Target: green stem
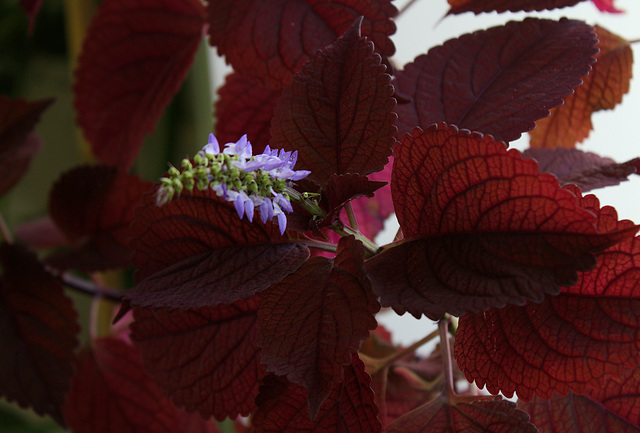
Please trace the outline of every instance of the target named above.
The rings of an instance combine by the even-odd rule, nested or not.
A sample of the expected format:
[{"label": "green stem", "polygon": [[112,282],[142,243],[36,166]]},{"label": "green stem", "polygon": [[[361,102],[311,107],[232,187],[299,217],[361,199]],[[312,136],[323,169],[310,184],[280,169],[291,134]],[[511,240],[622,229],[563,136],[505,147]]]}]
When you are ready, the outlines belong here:
[{"label": "green stem", "polygon": [[361,233],[339,222],[339,223],[334,225],[329,228],[342,236],[347,236],[351,235],[362,242],[364,246],[367,251],[366,256],[369,257],[376,255],[380,247],[374,242],[365,236]]},{"label": "green stem", "polygon": [[337,252],[337,245],[329,242],[325,242],[311,239],[305,239],[300,242],[304,244],[309,247],[328,252],[335,253]]},{"label": "green stem", "polygon": [[349,221],[349,224],[354,230],[359,231],[359,229],[356,217],[352,207],[351,202],[347,202],[344,207]]}]

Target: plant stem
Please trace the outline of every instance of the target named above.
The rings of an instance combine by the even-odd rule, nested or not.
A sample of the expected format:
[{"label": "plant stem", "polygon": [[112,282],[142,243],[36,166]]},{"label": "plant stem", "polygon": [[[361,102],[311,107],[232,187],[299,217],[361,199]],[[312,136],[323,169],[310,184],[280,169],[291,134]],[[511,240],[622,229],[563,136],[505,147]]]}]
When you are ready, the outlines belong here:
[{"label": "plant stem", "polygon": [[352,227],[354,230],[359,231],[357,220],[351,204],[351,202],[347,202],[344,207],[345,210],[348,218],[350,227]]},{"label": "plant stem", "polygon": [[455,392],[452,363],[453,361],[449,340],[448,326],[449,322],[449,318],[448,316],[438,321],[438,331],[440,335],[441,342],[445,384],[445,392],[448,397],[454,396]]},{"label": "plant stem", "polygon": [[337,251],[337,245],[329,242],[325,242],[311,239],[305,239],[300,242],[306,245],[306,246],[327,252],[336,253]]},{"label": "plant stem", "polygon": [[64,285],[79,292],[106,299],[114,302],[121,303],[120,296],[116,290],[105,287],[101,287],[93,283],[66,273],[61,276],[62,281]]},{"label": "plant stem", "polygon": [[12,234],[3,217],[1,213],[0,214],[0,235],[3,239],[4,237],[5,242],[9,244],[13,244],[14,240]]},{"label": "plant stem", "polygon": [[374,242],[365,236],[361,233],[339,222],[340,223],[330,227],[334,231],[342,236],[347,236],[351,235],[362,242],[367,252],[368,257],[374,256],[379,251],[379,246]]},{"label": "plant stem", "polygon": [[439,334],[439,330],[436,330],[419,340],[415,342],[411,345],[387,357],[376,360],[370,360],[371,364],[370,375],[374,375],[381,370],[389,366],[396,361],[412,353],[417,349],[428,342],[434,338]]}]

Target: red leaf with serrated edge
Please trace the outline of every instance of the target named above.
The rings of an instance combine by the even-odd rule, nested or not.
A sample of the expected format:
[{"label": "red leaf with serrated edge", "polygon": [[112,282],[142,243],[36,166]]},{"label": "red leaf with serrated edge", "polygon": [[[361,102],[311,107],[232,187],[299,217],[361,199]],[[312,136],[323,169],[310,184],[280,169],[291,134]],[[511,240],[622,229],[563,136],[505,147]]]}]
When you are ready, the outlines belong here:
[{"label": "red leaf with serrated edge", "polygon": [[515,404],[498,397],[472,397],[455,395],[448,397],[444,394],[424,405],[419,407],[397,419],[386,427],[385,433],[460,433],[470,431],[500,433],[537,433],[536,427],[529,422],[529,417],[527,413],[516,408]]},{"label": "red leaf with serrated edge", "polygon": [[127,169],[131,166],[138,154],[145,136],[153,131],[164,109],[177,91],[193,61],[201,40],[205,23],[205,8],[199,0],[112,0],[105,2],[99,7],[88,31],[79,60],[74,89],[75,99],[74,103],[78,116],[78,122],[91,145],[94,153],[101,162]]},{"label": "red leaf with serrated edge", "polygon": [[394,141],[395,101],[389,75],[385,71],[386,67],[380,63],[380,56],[373,53],[373,45],[360,35],[358,20],[333,44],[319,51],[284,90],[276,108],[271,131],[273,147],[299,151],[296,168],[312,170],[309,179],[325,185],[333,174],[356,173],[366,175],[381,170],[388,161]]},{"label": "red leaf with serrated edge", "polygon": [[64,409],[65,417],[73,433],[111,433],[116,432],[145,433],[173,433],[181,430],[181,416],[175,408],[144,370],[138,351],[132,346],[117,338],[109,337],[94,340],[90,348],[84,349],[79,356],[76,373]]},{"label": "red leaf with serrated edge", "polygon": [[535,121],[549,115],[549,109],[561,105],[564,97],[572,93],[572,89],[582,84],[580,78],[588,74],[596,52],[597,39],[593,28],[579,21],[567,20],[554,21],[529,18],[522,22],[511,22],[505,25],[465,35],[432,49],[396,74],[397,94],[410,102],[397,106],[399,133],[404,134],[416,126],[427,127],[434,123],[445,122],[467,129],[493,135],[496,140],[510,141],[519,138],[522,132],[531,131],[535,126]]},{"label": "red leaf with serrated edge", "polygon": [[[486,387],[492,393],[501,392],[509,397],[516,391],[521,399],[528,400],[535,395],[547,399],[555,392],[564,396],[571,390],[582,393],[588,383],[599,387],[608,376],[620,376],[627,368],[637,368],[637,354],[640,347],[640,296],[636,290],[640,275],[640,239],[636,237],[611,247],[599,256],[598,267],[582,274],[577,285],[563,288],[561,295],[548,298],[539,304],[492,309],[484,313],[464,315],[461,319],[456,336],[455,351],[456,360],[468,379]],[[610,207],[600,208],[596,198],[591,195],[581,199],[583,206],[598,215],[598,228],[602,231],[625,229],[633,224],[628,221],[618,221],[615,210]]]},{"label": "red leaf with serrated edge", "polygon": [[502,13],[508,11],[514,12],[525,11],[538,11],[555,9],[574,5],[585,0],[448,0],[448,4],[450,5],[450,9],[447,14],[459,14],[467,12],[473,12],[477,14],[485,12],[494,12]]},{"label": "red leaf with serrated edge", "polygon": [[633,55],[629,42],[615,35],[600,27],[596,27],[600,51],[596,56],[597,61],[593,66],[589,75],[583,78],[583,84],[575,89],[575,93],[566,97],[563,105],[552,110],[550,116],[537,122],[536,129],[530,132],[530,147],[556,148],[560,147],[573,148],[577,142],[581,142],[587,137],[592,129],[591,114],[597,111],[612,109],[622,101],[622,96],[628,92],[632,75]]},{"label": "red leaf with serrated edge", "polygon": [[616,185],[625,180],[632,174],[637,173],[640,166],[640,157],[623,163],[616,163],[612,159],[575,149],[559,148],[555,149],[537,148],[529,149],[523,151],[523,157],[535,159],[541,172],[551,173],[557,177],[560,185],[574,184],[578,186],[583,193],[593,189]]},{"label": "red leaf with serrated edge", "polygon": [[637,373],[637,369],[628,369],[623,377],[616,380],[609,380],[605,386],[599,387],[587,387],[584,395],[577,395],[570,393],[564,397],[555,395],[549,400],[535,398],[529,403],[518,402],[519,407],[528,412],[541,433],[569,432],[580,433],[640,433],[640,377]]},{"label": "red leaf with serrated edge", "polygon": [[318,257],[312,258],[296,272],[268,290],[262,296],[258,314],[260,319],[258,343],[262,350],[262,362],[268,370],[280,375],[286,375],[291,382],[301,384],[307,389],[309,396],[309,413],[314,418],[323,402],[330,393],[334,383],[342,381],[342,366],[351,361],[351,355],[359,349],[361,343],[376,326],[374,315],[380,307],[373,294],[362,268],[364,248],[354,237],[345,237],[338,243],[338,255],[333,259]]},{"label": "red leaf with serrated edge", "polygon": [[259,361],[257,343],[257,327],[256,300],[247,301],[239,301],[231,305],[222,305],[187,311],[172,311],[164,309],[133,308],[135,321],[131,326],[133,341],[140,351],[145,366],[162,390],[171,397],[176,405],[191,411],[197,410],[205,419],[213,416],[218,420],[239,415],[248,416],[255,408],[254,399],[258,392],[258,385],[265,372]]},{"label": "red leaf with serrated edge", "polygon": [[128,244],[130,235],[129,226],[134,216],[134,209],[141,204],[142,196],[153,189],[152,183],[140,180],[137,176],[125,173],[114,167],[99,165],[77,167],[63,174],[53,187],[49,199],[49,212],[53,220],[64,234],[73,249],[47,257],[47,264],[62,269],[70,268],[85,271],[93,271],[130,266],[131,253]]},{"label": "red leaf with serrated edge", "polygon": [[329,2],[321,0],[273,0],[266,2],[262,0],[217,0],[208,4],[210,42],[240,74],[271,88],[278,89],[289,82],[316,51],[334,42],[339,35],[343,34],[358,17],[363,16],[362,33],[373,41],[378,52],[384,56],[391,56],[396,50],[389,37],[397,29],[391,18],[397,14],[397,10],[389,0],[368,1],[360,0],[340,0]]},{"label": "red leaf with serrated edge", "polygon": [[73,370],[74,355],[79,329],[71,300],[65,296],[60,282],[46,271],[35,255],[23,247],[1,243],[0,248],[0,334],[0,395],[25,407],[32,407],[38,414],[51,416],[60,423],[64,424],[62,407]]},{"label": "red leaf with serrated edge", "polygon": [[227,76],[225,83],[219,90],[219,99],[216,105],[216,137],[220,143],[231,142],[236,142],[239,137],[246,134],[253,147],[253,155],[261,153],[271,140],[270,130],[274,109],[282,91],[269,89],[235,72]]},{"label": "red leaf with serrated edge", "polygon": [[396,151],[392,182],[392,192],[397,216],[405,238],[367,261],[365,265],[374,290],[381,298],[382,304],[391,306],[399,313],[409,312],[418,318],[422,314],[437,320],[446,312],[456,315],[512,304],[522,305],[528,300],[541,302],[545,294],[559,294],[560,287],[577,283],[577,272],[592,269],[596,262],[594,255],[637,232],[634,226],[601,234],[595,227],[596,219],[592,213],[581,208],[575,195],[560,188],[554,176],[539,173],[534,161],[522,158],[517,150],[506,151],[503,143],[495,142],[491,137],[439,124],[423,132],[416,128],[413,136],[407,135]]},{"label": "red leaf with serrated edge", "polygon": [[40,147],[40,142],[33,130],[45,109],[52,103],[52,99],[30,102],[20,99],[12,99],[0,94],[0,171],[2,175],[0,179],[0,196],[13,187],[27,170],[32,158]]},{"label": "red leaf with serrated edge", "polygon": [[371,378],[364,370],[364,365],[354,353],[352,364],[343,367],[344,382],[340,383],[336,382],[314,420],[310,419],[307,407],[307,393],[302,386],[290,383],[284,378],[271,375],[267,376],[256,400],[258,409],[252,419],[255,433],[302,433],[307,432],[374,433],[381,432],[382,427],[377,417],[378,411],[370,385]]},{"label": "red leaf with serrated edge", "polygon": [[136,276],[137,286],[125,293],[124,299],[137,306],[149,306],[171,308],[191,309],[233,302],[239,299],[246,299],[276,283],[298,268],[309,256],[309,248],[299,243],[291,242],[279,233],[277,226],[269,222],[265,225],[258,221],[251,222],[239,218],[233,205],[217,196],[212,190],[199,191],[195,190],[160,207],[155,204],[153,195],[147,195],[144,206],[137,213],[131,228],[133,238],[130,244],[134,251],[133,263],[138,269]]},{"label": "red leaf with serrated edge", "polygon": [[376,190],[387,184],[384,182],[370,180],[366,177],[355,174],[348,174],[346,175],[335,175],[331,176],[328,183],[322,191],[323,197],[327,203],[328,214],[322,221],[318,223],[318,227],[323,227],[333,225],[338,219],[340,213],[347,203],[357,198],[366,197],[373,197]]}]

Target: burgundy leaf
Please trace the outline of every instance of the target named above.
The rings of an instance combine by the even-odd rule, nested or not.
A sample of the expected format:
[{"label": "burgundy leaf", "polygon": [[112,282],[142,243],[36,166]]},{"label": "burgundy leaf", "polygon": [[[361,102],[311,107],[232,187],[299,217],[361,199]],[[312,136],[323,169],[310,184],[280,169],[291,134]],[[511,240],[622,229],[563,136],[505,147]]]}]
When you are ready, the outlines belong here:
[{"label": "burgundy leaf", "polygon": [[623,95],[628,92],[632,75],[633,57],[630,42],[611,33],[600,27],[596,27],[600,52],[595,56],[597,60],[588,76],[583,78],[583,84],[577,88],[573,94],[566,97],[563,105],[552,110],[550,116],[537,122],[536,129],[530,132],[530,147],[558,148],[557,147],[573,148],[577,142],[582,142],[589,134],[592,128],[591,114],[600,110],[612,109],[622,101]]},{"label": "burgundy leaf", "polygon": [[278,282],[300,266],[309,256],[309,249],[302,244],[288,243],[280,243],[222,248],[203,252],[186,258],[151,275],[140,282],[132,289],[125,293],[124,299],[137,306],[147,306],[184,309],[192,309],[234,302],[239,299],[247,299]]},{"label": "burgundy leaf", "polygon": [[32,407],[38,414],[51,416],[60,423],[64,424],[62,407],[73,370],[74,354],[79,328],[76,322],[76,313],[70,300],[64,295],[61,283],[46,271],[35,255],[23,247],[2,243],[0,247],[0,332],[0,395],[25,407]]},{"label": "burgundy leaf", "polygon": [[415,409],[399,418],[387,426],[384,433],[457,433],[468,432],[517,433],[537,433],[536,427],[529,422],[529,416],[523,411],[517,409],[515,404],[498,397],[474,397],[454,395],[449,397],[442,395],[428,403]]},{"label": "burgundy leaf", "polygon": [[371,378],[364,370],[364,365],[354,353],[352,364],[343,367],[344,382],[336,382],[314,420],[310,419],[307,404],[307,393],[302,386],[290,383],[283,378],[271,375],[266,377],[256,401],[258,409],[252,419],[255,433],[302,433],[306,432],[381,433],[382,427],[377,417],[378,411],[370,385]]},{"label": "burgundy leaf", "polygon": [[612,159],[575,149],[559,148],[554,149],[538,148],[530,148],[523,152],[523,157],[535,159],[539,165],[540,171],[553,174],[558,178],[560,185],[574,184],[578,186],[582,192],[607,186],[617,185],[628,178],[632,173],[637,173],[640,166],[640,157],[623,163],[616,163]]},{"label": "burgundy leaf", "polygon": [[584,395],[577,395],[570,393],[564,397],[555,395],[547,401],[536,397],[529,403],[519,402],[519,406],[530,414],[540,433],[570,432],[581,433],[640,433],[640,382],[637,370],[628,370],[621,380],[610,380],[604,387],[587,387]]},{"label": "burgundy leaf", "polygon": [[424,314],[435,320],[447,312],[456,315],[512,304],[522,305],[528,300],[541,302],[545,294],[558,294],[561,287],[577,283],[577,271],[592,269],[596,262],[594,254],[634,234],[637,229],[633,226],[600,234],[595,226],[596,218],[592,213],[581,208],[575,195],[560,188],[554,176],[539,173],[534,161],[521,158],[517,150],[507,151],[502,144],[489,137],[440,124],[407,136],[396,150],[392,183],[392,192],[397,216],[405,238],[367,261],[366,268],[374,290],[381,298],[383,305],[390,305],[399,313],[409,312],[417,317]]},{"label": "burgundy leaf", "polygon": [[309,412],[313,419],[336,382],[342,382],[342,367],[351,361],[351,355],[359,349],[361,343],[376,326],[374,315],[380,308],[372,292],[362,268],[364,247],[352,237],[342,239],[338,245],[338,253],[334,260],[316,256],[302,266],[299,270],[268,290],[262,297],[259,312],[260,321],[258,343],[262,350],[262,362],[268,370],[287,377],[291,382],[303,385],[309,396]]},{"label": "burgundy leaf", "polygon": [[74,88],[75,99],[74,103],[78,114],[78,121],[91,145],[94,153],[101,162],[127,169],[132,165],[143,143],[144,137],[155,129],[155,125],[185,77],[200,43],[205,22],[205,8],[199,0],[110,0],[100,6],[87,34],[79,61]]},{"label": "burgundy leaf", "polygon": [[399,133],[404,134],[417,125],[425,128],[434,123],[445,122],[467,129],[493,135],[496,140],[510,141],[519,138],[521,133],[534,129],[536,120],[549,115],[549,109],[561,105],[564,97],[572,93],[572,89],[582,84],[580,78],[588,74],[596,52],[597,39],[593,28],[581,22],[565,19],[554,21],[529,18],[522,22],[511,22],[505,25],[465,35],[430,50],[428,54],[419,57],[396,75],[397,93],[410,101],[397,107]]},{"label": "burgundy leaf", "polygon": [[110,433],[117,432],[140,433],[172,433],[182,430],[181,416],[144,370],[138,351],[132,346],[116,338],[108,337],[93,341],[91,348],[84,349],[79,356],[76,374],[64,408],[64,413],[70,427],[74,433]]},{"label": "burgundy leaf", "polygon": [[385,71],[386,67],[380,63],[380,56],[373,53],[373,45],[360,35],[358,20],[333,44],[319,51],[284,90],[276,108],[271,131],[273,147],[299,151],[297,168],[312,170],[309,179],[325,185],[333,174],[357,173],[363,175],[382,170],[390,155],[393,142],[395,115],[392,111],[395,105],[390,77]]},{"label": "burgundy leaf", "polygon": [[44,216],[39,218],[19,224],[15,229],[16,237],[33,248],[39,249],[40,248],[53,248],[68,244],[65,236],[50,216]]},{"label": "burgundy leaf", "polygon": [[119,267],[126,267],[130,265],[131,254],[128,244],[130,235],[129,225],[133,219],[134,209],[141,204],[142,196],[152,190],[152,183],[140,180],[137,176],[126,174],[113,167],[101,165],[77,167],[63,174],[53,187],[49,199],[49,212],[53,220],[64,234],[73,249],[48,257],[47,263],[58,268],[71,268],[84,271],[93,271]]},{"label": "burgundy leaf", "polygon": [[242,75],[261,82],[266,87],[278,89],[289,82],[316,51],[335,41],[337,37],[345,32],[358,17],[363,16],[362,32],[374,43],[378,52],[384,56],[391,56],[396,50],[389,37],[397,29],[392,19],[398,12],[389,0],[368,1],[360,0],[340,0],[329,2],[318,0],[273,0],[266,2],[259,0],[216,0],[208,3],[209,28],[210,44],[218,47],[218,53],[226,56],[228,62]]},{"label": "burgundy leaf", "polygon": [[132,339],[140,351],[145,366],[163,391],[172,398],[175,404],[190,411],[198,411],[205,419],[213,416],[218,420],[239,415],[248,416],[255,408],[254,400],[257,394],[259,382],[265,373],[260,363],[256,344],[257,328],[256,300],[239,301],[231,305],[222,305],[187,311],[172,311],[165,309],[134,308],[135,321],[132,325]]},{"label": "burgundy leaf", "polygon": [[318,226],[329,226],[335,223],[338,219],[339,215],[346,203],[357,198],[364,197],[373,197],[376,190],[386,185],[386,182],[374,181],[370,181],[364,176],[360,176],[356,174],[349,174],[345,175],[332,175],[328,183],[323,190],[323,195],[327,202],[327,206],[329,213]]},{"label": "burgundy leaf", "polygon": [[525,11],[541,11],[546,9],[550,10],[574,5],[585,0],[448,0],[450,8],[447,14],[460,14],[466,12],[473,12],[477,14],[484,12],[494,12],[502,13],[508,11],[514,12]]},{"label": "burgundy leaf", "polygon": [[225,83],[218,92],[220,98],[216,105],[216,137],[221,144],[228,142],[236,142],[242,135],[246,134],[253,147],[253,154],[260,154],[271,141],[270,128],[274,110],[282,91],[269,89],[234,72],[227,77]]},{"label": "burgundy leaf", "polygon": [[[461,319],[456,336],[455,351],[456,360],[468,379],[486,387],[492,393],[502,392],[509,397],[516,391],[520,399],[529,400],[535,395],[549,399],[554,392],[564,396],[571,390],[582,393],[587,385],[600,386],[608,378],[622,375],[625,369],[637,368],[637,354],[640,347],[640,297],[637,292],[637,283],[640,277],[640,239],[636,237],[611,247],[599,256],[598,267],[582,274],[577,284],[564,288],[559,296],[547,298],[541,303],[495,309],[482,313],[465,315]],[[618,230],[633,226],[629,221],[618,221],[615,209],[608,207],[600,208],[595,196],[587,196],[581,200],[583,206],[598,215],[598,228],[602,231]]]},{"label": "burgundy leaf", "polygon": [[250,222],[245,219],[241,220],[232,204],[217,197],[215,192],[210,190],[202,191],[194,190],[162,206],[157,206],[153,195],[146,196],[142,207],[138,211],[131,227],[132,237],[131,245],[134,250],[133,262],[138,269],[136,276],[137,281],[141,281],[151,275],[183,260],[205,252],[210,253],[214,250],[233,247],[286,243],[288,237],[280,235],[277,224],[263,224],[259,221]]},{"label": "burgundy leaf", "polygon": [[373,173],[367,177],[372,181],[382,181],[388,184],[375,191],[374,198],[360,198],[352,201],[351,204],[357,219],[359,227],[359,231],[370,239],[374,239],[384,228],[384,224],[387,219],[394,211],[391,194],[390,184],[392,167],[392,161],[385,166],[383,171]]},{"label": "burgundy leaf", "polygon": [[15,185],[28,168],[32,158],[40,148],[40,142],[33,130],[43,112],[53,101],[52,99],[43,100],[32,102],[27,102],[21,99],[12,99],[0,94],[0,171],[2,175],[0,179],[0,197]]}]

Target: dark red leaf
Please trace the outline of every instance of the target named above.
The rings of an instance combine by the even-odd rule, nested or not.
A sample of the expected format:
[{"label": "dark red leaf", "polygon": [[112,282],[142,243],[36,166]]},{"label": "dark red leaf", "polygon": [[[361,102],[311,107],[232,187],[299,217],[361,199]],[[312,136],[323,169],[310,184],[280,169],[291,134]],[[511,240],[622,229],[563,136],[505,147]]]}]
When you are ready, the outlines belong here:
[{"label": "dark red leaf", "polygon": [[332,175],[322,192],[327,202],[328,215],[319,224],[320,227],[332,225],[337,221],[340,213],[347,203],[357,198],[364,197],[373,197],[376,190],[386,185],[386,182],[374,181],[370,181],[367,177],[354,174],[348,174],[346,175]]},{"label": "dark red leaf", "polygon": [[467,129],[493,135],[496,140],[510,141],[519,138],[521,133],[534,129],[536,120],[549,115],[549,109],[561,105],[564,97],[572,93],[572,89],[582,84],[580,78],[588,74],[596,52],[597,39],[593,28],[579,21],[567,20],[554,21],[529,18],[522,22],[511,22],[505,25],[465,35],[430,50],[428,54],[419,57],[395,76],[398,95],[411,101],[397,106],[399,133],[404,134],[417,125],[425,128],[434,123],[445,122]]},{"label": "dark red leaf", "polygon": [[457,433],[468,432],[517,433],[537,433],[536,427],[529,422],[529,417],[526,412],[517,409],[515,404],[498,397],[474,397],[454,395],[449,397],[443,394],[425,405],[419,407],[397,419],[385,428],[385,433]]},{"label": "dark red leaf", "polygon": [[585,0],[448,0],[450,8],[447,14],[458,14],[466,12],[473,12],[477,14],[484,12],[494,12],[502,13],[508,11],[514,12],[525,11],[529,12],[534,10],[538,11],[555,9],[574,5]]},{"label": "dark red leaf", "polygon": [[303,385],[309,396],[309,412],[313,419],[336,383],[342,381],[342,367],[351,361],[351,355],[359,349],[361,343],[376,326],[374,315],[380,307],[373,294],[362,268],[364,247],[351,236],[340,241],[336,258],[313,257],[297,271],[267,291],[261,298],[259,317],[260,321],[258,343],[262,350],[262,362],[268,370],[287,377],[291,382]]},{"label": "dark red leaf", "polygon": [[254,400],[257,394],[259,382],[265,373],[259,361],[257,343],[257,327],[256,300],[240,301],[233,304],[188,311],[172,311],[165,309],[134,308],[135,321],[132,325],[132,339],[140,351],[145,366],[162,390],[179,406],[191,411],[197,410],[205,419],[213,416],[218,420],[239,415],[248,416],[255,408]]},{"label": "dark red leaf", "polygon": [[536,397],[529,403],[519,402],[519,406],[530,414],[540,433],[570,432],[581,433],[640,433],[640,382],[637,369],[628,369],[622,378],[615,380],[609,380],[605,386],[597,387],[588,386],[585,391],[585,395],[577,395],[570,393],[565,397],[554,396],[547,401]]},{"label": "dark red leaf", "polygon": [[40,148],[40,142],[33,130],[43,112],[54,101],[50,99],[30,102],[20,99],[12,99],[0,94],[0,171],[2,175],[0,179],[0,197],[15,185],[28,168],[32,158]]},{"label": "dark red leaf", "polygon": [[43,0],[20,0],[20,5],[24,10],[26,15],[29,20],[29,32],[32,33],[35,22],[35,19],[39,11],[42,4]]},{"label": "dark red leaf", "polygon": [[39,249],[40,248],[53,248],[68,244],[65,236],[50,216],[44,216],[34,220],[25,222],[18,225],[15,229],[16,237],[33,248]]},{"label": "dark red leaf", "polygon": [[[134,250],[133,262],[138,269],[136,276],[137,281],[141,281],[155,273],[184,260],[203,253],[210,253],[214,250],[236,247],[287,243],[288,237],[280,235],[278,226],[271,223],[263,224],[259,221],[249,222],[245,219],[240,220],[233,205],[217,197],[215,192],[210,190],[202,191],[194,190],[160,207],[155,204],[155,198],[152,194],[145,198],[143,207],[139,209],[131,226],[132,236],[131,246]],[[303,262],[304,247],[297,246],[295,250],[299,251]],[[296,270],[297,266],[289,271]]]},{"label": "dark red leaf", "polygon": [[357,173],[363,175],[382,170],[391,154],[395,122],[393,91],[389,76],[380,62],[380,56],[373,53],[373,45],[360,35],[358,21],[333,44],[319,51],[284,90],[276,108],[271,131],[273,147],[299,151],[297,168],[312,170],[309,179],[325,185],[333,174]]},{"label": "dark red leaf", "polygon": [[259,0],[216,0],[208,3],[210,44],[218,47],[218,53],[226,56],[228,62],[241,74],[268,87],[278,89],[289,82],[316,51],[335,41],[337,37],[345,32],[358,17],[363,16],[362,33],[374,42],[377,51],[384,56],[391,56],[396,50],[389,37],[397,29],[392,19],[398,12],[389,0],[370,1],[356,0],[340,0],[329,2],[318,0],[273,0],[266,2]]},{"label": "dark red leaf", "polygon": [[[464,315],[461,319],[456,336],[455,355],[458,364],[470,381],[475,381],[493,393],[501,392],[508,396],[516,392],[521,399],[528,400],[535,395],[548,399],[555,392],[564,396],[571,390],[582,394],[588,384],[600,386],[607,377],[620,376],[626,369],[637,368],[637,354],[640,347],[640,296],[636,290],[640,275],[640,239],[636,237],[611,247],[601,254],[596,268],[581,275],[579,283],[563,288],[561,295],[548,298],[539,304],[492,309],[484,313]],[[598,228],[602,231],[620,230],[633,225],[628,221],[618,222],[615,210],[609,207],[600,208],[595,196],[587,196],[581,200],[583,206],[598,215]]]},{"label": "dark red leaf", "polygon": [[584,192],[603,187],[615,185],[627,180],[628,176],[636,172],[640,164],[640,157],[620,164],[609,158],[605,158],[594,154],[575,149],[559,148],[554,149],[538,148],[530,148],[523,152],[523,157],[535,159],[539,165],[540,171],[553,174],[557,177],[561,185],[575,184]]},{"label": "dark red leaf", "polygon": [[63,174],[53,187],[49,199],[49,213],[56,224],[64,234],[73,249],[48,257],[47,264],[63,269],[70,268],[85,271],[91,271],[130,266],[131,253],[128,244],[130,235],[129,225],[133,219],[135,208],[141,204],[142,196],[152,190],[152,183],[140,180],[137,176],[124,173],[116,168],[102,165],[77,167]]},{"label": "dark red leaf", "polygon": [[64,425],[62,407],[73,370],[74,354],[79,328],[76,322],[76,313],[70,300],[64,295],[61,283],[46,271],[35,255],[22,246],[0,244],[0,264],[2,272],[0,278],[0,354],[0,395],[25,407],[32,407],[38,414],[51,416]]},{"label": "dark red leaf", "polygon": [[374,290],[381,298],[383,305],[390,305],[399,313],[409,312],[417,317],[423,314],[437,320],[446,312],[456,315],[484,310],[492,306],[501,307],[508,303],[522,305],[528,300],[541,302],[545,294],[559,294],[560,287],[577,283],[577,271],[592,269],[596,262],[594,254],[634,234],[637,229],[633,227],[601,233],[595,228],[596,218],[592,213],[581,208],[575,195],[560,188],[554,176],[539,173],[534,161],[521,158],[517,150],[507,151],[502,144],[489,137],[440,124],[407,136],[396,150],[392,183],[392,192],[397,216],[405,238],[367,261],[365,265]]},{"label": "dark red leaf", "polygon": [[101,162],[127,169],[132,165],[143,143],[144,137],[155,129],[157,121],[184,79],[200,43],[205,22],[205,8],[199,0],[114,0],[102,3],[88,31],[79,60],[74,89],[78,121],[91,145],[94,153]]},{"label": "dark red leaf", "polygon": [[74,433],[111,433],[116,432],[139,433],[174,433],[181,430],[181,416],[144,370],[138,351],[132,346],[116,338],[110,337],[93,341],[91,348],[84,349],[79,356],[76,374],[64,408],[64,413],[70,427]]},{"label": "dark red leaf", "polygon": [[142,280],[132,289],[125,293],[124,299],[137,306],[150,306],[185,310],[234,302],[239,299],[247,299],[278,282],[302,265],[309,256],[309,249],[302,244],[290,243],[276,243],[259,245],[227,247],[203,252],[186,258]]},{"label": "dark red leaf", "polygon": [[234,72],[227,77],[224,85],[219,90],[219,99],[216,105],[216,137],[221,144],[228,142],[235,142],[246,133],[253,147],[253,154],[260,154],[271,141],[270,128],[274,110],[282,91],[269,89]]},{"label": "dark red leaf", "polygon": [[271,375],[266,377],[256,401],[258,409],[252,419],[256,433],[302,433],[306,432],[375,433],[381,432],[382,427],[377,417],[378,411],[370,385],[370,376],[364,372],[364,365],[354,353],[353,364],[343,367],[344,382],[336,382],[331,391],[314,420],[310,419],[307,406],[307,393],[302,386],[290,383],[284,378]]},{"label": "dark red leaf", "polygon": [[373,173],[367,177],[372,181],[382,181],[388,183],[376,191],[373,198],[360,198],[352,201],[351,203],[358,222],[360,232],[370,239],[374,239],[384,228],[384,224],[387,219],[394,211],[392,200],[390,184],[392,167],[392,160],[385,167],[383,171]]},{"label": "dark red leaf", "polygon": [[573,94],[566,97],[563,105],[552,110],[550,116],[537,122],[536,129],[530,132],[530,147],[558,148],[557,147],[573,148],[577,142],[582,142],[589,134],[592,128],[591,116],[595,111],[612,109],[622,101],[623,95],[627,93],[632,75],[633,55],[629,42],[615,35],[600,27],[595,27],[599,41],[598,46],[600,51],[596,56],[597,61],[588,76],[583,78],[583,84],[577,88]]}]

